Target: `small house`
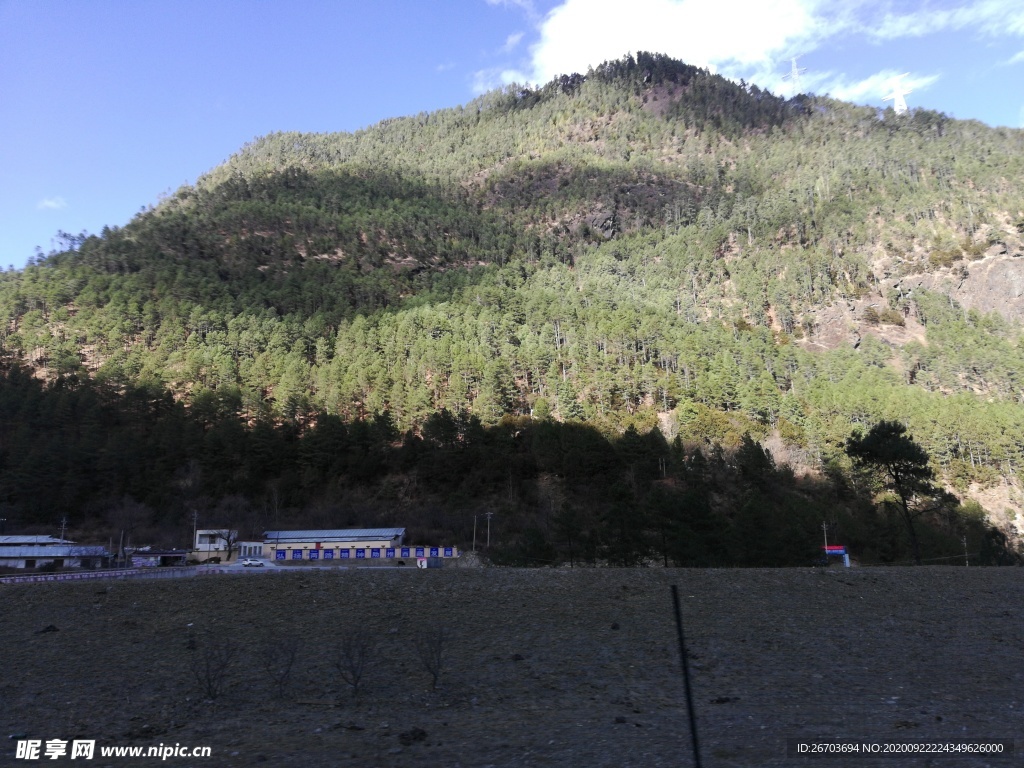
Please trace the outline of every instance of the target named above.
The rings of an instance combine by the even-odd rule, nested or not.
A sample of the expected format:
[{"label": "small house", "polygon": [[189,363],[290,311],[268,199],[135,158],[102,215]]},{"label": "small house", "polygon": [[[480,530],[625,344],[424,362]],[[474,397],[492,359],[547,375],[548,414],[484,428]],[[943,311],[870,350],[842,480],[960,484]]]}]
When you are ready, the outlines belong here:
[{"label": "small house", "polygon": [[191,559],[200,563],[211,562],[227,562],[237,557],[238,553],[237,541],[238,537],[237,531],[228,529],[198,529],[195,534],[194,548],[190,554]]}]

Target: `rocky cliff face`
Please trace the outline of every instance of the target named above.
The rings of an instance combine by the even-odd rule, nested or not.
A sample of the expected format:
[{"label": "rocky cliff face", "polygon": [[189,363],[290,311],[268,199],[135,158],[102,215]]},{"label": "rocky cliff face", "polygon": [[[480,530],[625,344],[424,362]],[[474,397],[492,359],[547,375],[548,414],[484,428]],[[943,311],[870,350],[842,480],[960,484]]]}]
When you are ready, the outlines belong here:
[{"label": "rocky cliff face", "polygon": [[[973,260],[960,259],[949,266],[926,272],[900,275],[891,258],[883,257],[873,263],[873,271],[881,277],[876,287],[877,291],[865,296],[840,300],[810,309],[807,313],[812,330],[801,343],[805,348],[826,350],[848,345],[855,347],[865,334],[873,334],[895,348],[912,340],[925,343],[924,327],[917,321],[912,306],[905,311],[904,326],[865,323],[865,313],[873,309],[878,313],[888,305],[887,297],[894,291],[904,298],[912,298],[915,291],[926,290],[947,295],[966,311],[975,310],[982,313],[997,312],[1011,322],[1024,322],[1024,244],[1019,237],[1006,236],[1003,240],[994,244]],[[919,263],[927,257],[918,253]]]},{"label": "rocky cliff face", "polygon": [[[899,286],[904,289],[923,288],[947,294],[966,309],[974,309],[983,313],[997,311],[1009,320],[1018,322],[1024,320],[1024,252],[1008,253],[1003,245],[1002,250],[975,262],[966,262],[952,269],[929,274],[909,276],[902,279]],[[990,253],[1001,247],[994,246]]]}]

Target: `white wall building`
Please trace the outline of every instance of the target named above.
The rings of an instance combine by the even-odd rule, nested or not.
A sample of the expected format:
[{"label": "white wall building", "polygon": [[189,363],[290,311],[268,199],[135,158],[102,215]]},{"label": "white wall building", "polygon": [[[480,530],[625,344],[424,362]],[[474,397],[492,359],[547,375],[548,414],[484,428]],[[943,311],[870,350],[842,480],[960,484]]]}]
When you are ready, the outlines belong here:
[{"label": "white wall building", "polygon": [[373,529],[351,529],[268,531],[264,534],[263,555],[279,563],[310,561],[356,563],[367,561],[388,561],[455,558],[459,557],[458,548],[451,546],[411,546],[405,543],[406,528],[377,528]]},{"label": "white wall building", "polygon": [[110,554],[103,546],[88,546],[80,545],[71,540],[61,539],[50,536],[24,536],[6,535],[0,537],[0,566],[23,569],[32,569],[46,567],[78,567],[95,568],[109,564]]},{"label": "white wall building", "polygon": [[192,559],[201,562],[205,562],[215,558],[224,563],[238,555],[238,532],[234,530],[223,529],[197,529],[195,535],[194,549],[191,554]]}]

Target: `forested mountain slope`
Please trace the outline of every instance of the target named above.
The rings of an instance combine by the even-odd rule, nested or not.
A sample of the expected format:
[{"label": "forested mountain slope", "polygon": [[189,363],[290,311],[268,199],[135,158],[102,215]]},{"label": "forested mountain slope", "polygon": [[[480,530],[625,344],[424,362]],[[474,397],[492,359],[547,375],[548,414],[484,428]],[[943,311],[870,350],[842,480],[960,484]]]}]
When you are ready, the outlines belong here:
[{"label": "forested mountain slope", "polygon": [[[1024,134],[919,110],[901,116],[807,95],[788,100],[657,55],[639,54],[544,86],[490,93],[461,108],[389,120],[353,134],[274,134],[254,141],[222,165],[118,229],[65,238],[66,249],[0,275],[0,339],[8,366],[26,366],[66,394],[86,387],[97,398],[136,398],[196,425],[198,443],[164,455],[167,465],[147,488],[179,487],[189,461],[206,468],[202,491],[213,502],[235,494],[243,505],[266,505],[267,482],[284,479],[292,514],[303,515],[317,499],[328,506],[380,477],[321,474],[304,485],[280,466],[239,488],[243,458],[215,472],[206,439],[229,421],[248,436],[263,428],[301,442],[327,422],[372,425],[385,412],[392,435],[452,447],[466,437],[430,438],[423,425],[442,409],[452,422],[478,419],[482,429],[515,418],[588,425],[615,440],[624,430],[679,439],[681,468],[689,446],[732,453],[747,433],[774,446],[775,460],[835,479],[850,471],[841,447],[853,428],[887,418],[905,422],[949,486],[996,504],[989,511],[1008,534],[1021,501],[1015,474],[1024,457],[1024,351],[1018,322],[1024,306]],[[38,520],[27,456],[47,453],[40,436],[15,428],[0,439],[0,501]],[[99,509],[137,488],[124,466],[96,487],[66,491],[65,506]],[[633,499],[647,498],[633,474],[625,482]],[[172,506],[167,493],[146,498],[151,507]],[[484,482],[475,497],[504,491]]]}]

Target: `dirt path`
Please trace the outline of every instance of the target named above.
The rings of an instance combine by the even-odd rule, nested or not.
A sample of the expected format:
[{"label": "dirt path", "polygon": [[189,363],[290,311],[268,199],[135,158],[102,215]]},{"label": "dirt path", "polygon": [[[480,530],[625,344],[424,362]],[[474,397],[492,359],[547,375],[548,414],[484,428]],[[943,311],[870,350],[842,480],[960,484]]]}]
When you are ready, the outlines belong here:
[{"label": "dirt path", "polygon": [[[98,745],[211,745],[210,759],[170,758],[165,764],[180,766],[599,766],[682,766],[692,764],[669,588],[675,582],[681,589],[705,767],[815,765],[815,759],[786,759],[786,738],[846,738],[875,741],[1016,738],[1024,751],[1024,569],[940,568],[821,570],[477,570],[321,572],[167,581],[22,585],[0,587],[0,764],[16,764],[10,733],[41,739],[97,739]],[[332,664],[340,640],[357,627],[368,631],[375,657],[356,701]],[[222,696],[205,701],[190,667],[213,645],[211,638],[232,638],[239,650]],[[451,629],[450,658],[435,693],[414,648],[418,631],[435,621]],[[297,636],[301,645],[286,697],[278,696],[260,661],[261,648]],[[1010,766],[1024,764],[1020,754],[1014,759],[827,759],[826,765]],[[160,760],[98,757],[86,765],[155,765]],[[78,764],[66,759],[40,761],[45,765]]]}]

